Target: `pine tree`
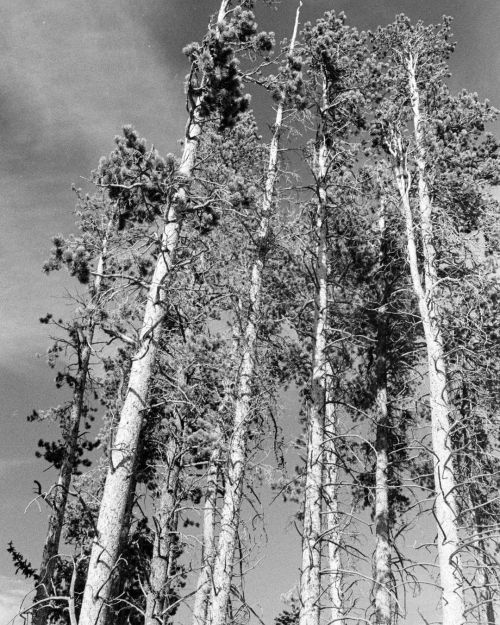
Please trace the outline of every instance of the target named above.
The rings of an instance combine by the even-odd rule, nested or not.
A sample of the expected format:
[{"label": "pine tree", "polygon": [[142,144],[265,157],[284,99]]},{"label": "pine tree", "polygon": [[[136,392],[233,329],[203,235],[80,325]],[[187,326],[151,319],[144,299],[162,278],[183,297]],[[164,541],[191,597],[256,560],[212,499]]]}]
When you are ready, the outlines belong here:
[{"label": "pine tree", "polygon": [[[164,225],[160,238],[160,244],[145,306],[142,329],[129,378],[128,388],[110,457],[110,465],[100,509],[96,539],[93,547],[82,607],[81,625],[94,625],[105,621],[113,571],[118,557],[120,529],[123,523],[144,413],[148,403],[148,392],[164,315],[165,283],[173,269],[183,214],[189,203],[189,187],[204,119],[218,111],[221,126],[231,126],[240,113],[248,107],[248,99],[242,93],[241,82],[233,52],[235,44],[247,44],[251,40],[262,48],[262,39],[257,36],[252,14],[241,10],[238,5],[229,13],[230,0],[222,0],[216,24],[210,27],[207,36],[201,45],[194,44],[186,51],[192,61],[192,69],[188,83],[188,108],[190,115],[186,129],[184,148],[177,174],[176,190],[163,188],[161,177],[151,180],[137,174],[125,178],[125,192],[132,188],[150,188],[157,193]],[[122,187],[111,181],[111,185],[118,191]]]},{"label": "pine tree", "polygon": [[[376,141],[381,141],[390,156],[393,174],[399,193],[405,221],[409,267],[426,343],[432,429],[432,445],[434,460],[434,482],[436,493],[434,508],[438,532],[438,551],[444,625],[465,623],[464,579],[462,575],[461,550],[458,522],[456,463],[452,442],[454,408],[450,394],[452,389],[445,343],[443,302],[447,294],[447,283],[451,277],[446,268],[446,260],[442,253],[451,243],[446,237],[443,221],[452,217],[443,198],[453,196],[453,178],[468,173],[472,154],[479,157],[478,170],[492,178],[491,161],[488,157],[496,153],[494,142],[487,138],[478,151],[455,153],[447,172],[442,165],[447,146],[456,145],[463,128],[449,125],[448,119],[453,110],[443,105],[443,96],[446,92],[447,61],[454,47],[450,42],[450,20],[446,19],[443,24],[426,27],[420,22],[414,25],[404,16],[399,16],[394,24],[377,32],[372,40],[380,59],[387,60],[389,64],[384,76],[387,83],[382,106],[378,109],[376,123]],[[383,83],[380,74],[376,77],[379,85]],[[470,206],[469,219],[475,210]],[[475,132],[481,132],[481,121]]]},{"label": "pine tree", "polygon": [[[217,550],[213,568],[209,621],[211,625],[223,625],[226,621],[229,602],[239,518],[242,498],[246,459],[248,430],[251,412],[251,401],[253,378],[255,370],[256,344],[259,327],[262,322],[261,316],[262,284],[264,267],[269,246],[270,228],[275,197],[278,172],[278,156],[284,105],[281,100],[278,105],[269,152],[268,166],[264,184],[265,188],[260,209],[260,221],[256,235],[256,253],[252,263],[248,298],[249,302],[247,318],[239,340],[240,360],[234,407],[234,416],[227,460],[228,465]],[[300,9],[300,5],[297,11],[294,31],[289,46],[289,55],[293,54]]]},{"label": "pine tree", "polygon": [[[330,271],[328,215],[336,210],[336,203],[341,201],[341,195],[333,190],[335,183],[341,188],[352,164],[354,151],[348,142],[362,125],[362,95],[360,89],[363,79],[362,65],[363,37],[354,29],[345,25],[345,16],[330,12],[314,26],[306,25],[303,35],[304,43],[301,51],[307,72],[304,90],[318,119],[312,166],[315,194],[312,233],[315,249],[313,253],[313,273],[315,281],[314,308],[315,312],[312,347],[311,378],[307,422],[307,444],[304,495],[304,509],[300,595],[301,604],[299,625],[318,625],[320,621],[322,587],[321,578],[323,488],[325,453],[325,413],[327,404],[328,368],[329,304],[328,300]],[[337,553],[331,552],[330,572],[336,579],[335,569],[338,565]],[[342,618],[343,606],[337,605],[337,618]],[[336,592],[335,603],[340,599],[338,587],[334,581]],[[329,501],[330,507],[336,503]]]},{"label": "pine tree", "polygon": [[[96,349],[94,338],[103,316],[103,273],[106,269],[108,250],[116,232],[117,218],[116,207],[102,196],[86,197],[79,194],[78,214],[80,227],[80,236],[65,240],[62,236],[54,237],[54,246],[50,260],[44,266],[46,273],[66,265],[72,275],[76,276],[81,283],[88,285],[88,295],[81,304],[73,322],[64,328],[67,332],[68,338],[58,340],[50,350],[50,364],[55,367],[55,359],[63,349],[67,358],[73,357],[67,352],[70,348],[76,357],[76,363],[70,365],[65,373],[58,373],[58,387],[64,382],[72,388],[72,398],[69,404],[57,410],[63,433],[63,441],[58,445],[44,443],[46,460],[52,461],[59,470],[58,481],[48,499],[52,510],[49,519],[48,529],[37,581],[37,589],[34,601],[33,624],[43,625],[50,616],[50,598],[54,593],[54,576],[58,561],[59,548],[72,476],[77,469],[82,451],[81,426],[83,419],[90,417],[87,395],[89,390],[91,358]],[[50,314],[41,320],[45,323],[55,323]],[[94,277],[90,275],[93,263],[95,267]],[[55,325],[62,327],[62,320]]]}]

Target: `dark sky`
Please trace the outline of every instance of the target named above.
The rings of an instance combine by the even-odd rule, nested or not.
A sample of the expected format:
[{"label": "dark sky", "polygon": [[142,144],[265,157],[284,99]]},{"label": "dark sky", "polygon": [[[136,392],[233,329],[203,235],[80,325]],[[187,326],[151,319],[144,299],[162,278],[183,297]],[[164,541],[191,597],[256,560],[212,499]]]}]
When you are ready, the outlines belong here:
[{"label": "dark sky", "polygon": [[[184,124],[183,78],[188,68],[181,51],[184,44],[202,37],[209,14],[216,10],[216,0],[85,0],[20,0],[0,2],[0,84],[0,381],[1,413],[0,465],[2,513],[0,549],[12,538],[37,564],[45,529],[45,515],[33,504],[25,514],[24,510],[30,499],[33,478],[49,483],[43,464],[33,458],[36,440],[48,432],[48,426],[27,425],[25,417],[34,407],[45,408],[61,401],[51,382],[53,374],[35,354],[44,352],[48,344],[47,329],[36,321],[47,311],[72,311],[65,289],[72,285],[62,274],[46,278],[39,269],[49,249],[51,234],[73,231],[71,183],[80,185],[101,156],[113,148],[113,138],[124,124],[131,123],[163,152],[177,150]],[[396,13],[405,12],[413,18],[436,22],[443,14],[452,14],[458,47],[451,64],[453,73],[452,86],[476,91],[500,106],[498,25],[500,21],[499,0],[304,0],[303,19],[315,19],[328,9],[345,10],[351,23],[364,30],[391,21]],[[283,533],[289,511],[277,505],[269,511],[272,544],[268,549],[268,558],[253,577],[252,590],[261,601],[267,620],[277,612],[279,595],[295,583],[299,557],[293,532]],[[4,552],[0,551],[0,624],[6,622],[24,589]],[[259,21],[266,30],[275,30],[280,38],[290,34],[296,3],[284,0],[277,12],[259,6]],[[259,103],[259,110],[266,110],[264,101]]]}]

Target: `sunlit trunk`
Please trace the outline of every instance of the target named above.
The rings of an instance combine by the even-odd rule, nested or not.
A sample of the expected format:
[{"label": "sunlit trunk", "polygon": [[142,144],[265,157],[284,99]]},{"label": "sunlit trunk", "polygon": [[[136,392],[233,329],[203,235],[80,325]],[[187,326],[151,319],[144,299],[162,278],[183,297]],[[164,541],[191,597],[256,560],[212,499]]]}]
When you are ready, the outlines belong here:
[{"label": "sunlit trunk", "polygon": [[[278,153],[283,113],[283,106],[281,102],[278,106],[270,148],[264,196],[261,208],[261,218],[257,235],[257,255],[253,263],[250,280],[248,317],[245,329],[240,338],[241,363],[237,385],[232,434],[228,446],[228,462],[225,489],[221,515],[219,538],[213,572],[209,612],[210,625],[225,625],[228,610],[240,511],[243,491],[248,431],[251,415],[251,390],[255,367],[256,342],[260,318],[261,290],[273,200],[278,172]],[[297,10],[294,32],[290,45],[290,54],[293,50],[298,26],[299,10]]]},{"label": "sunlit trunk", "polygon": [[165,464],[161,481],[160,496],[154,518],[155,533],[154,537],[153,552],[150,563],[150,572],[148,588],[146,594],[145,625],[162,625],[165,621],[165,611],[168,607],[168,600],[171,564],[173,547],[177,539],[177,521],[179,476],[181,468],[179,456],[180,445],[175,436],[171,436],[167,443]]},{"label": "sunlit trunk", "polygon": [[[168,211],[161,239],[161,247],[149,289],[140,336],[139,347],[133,358],[127,392],[114,440],[110,448],[110,466],[106,481],[97,524],[97,535],[94,541],[83,599],[79,625],[103,625],[106,621],[106,605],[109,599],[111,577],[119,555],[119,538],[120,528],[123,524],[133,468],[142,426],[143,415],[148,405],[148,392],[163,322],[165,293],[164,284],[173,264],[180,228],[176,205],[185,202],[185,188],[181,187]],[[195,108],[192,120],[188,121],[183,153],[179,170],[180,177],[190,181],[201,130],[200,121]],[[224,19],[229,0],[222,0],[219,13],[219,23]]]},{"label": "sunlit trunk", "polygon": [[327,379],[325,407],[325,430],[324,453],[323,482],[323,495],[325,506],[323,513],[325,537],[327,544],[328,592],[331,604],[330,613],[331,625],[345,625],[344,615],[345,611],[342,584],[342,569],[341,552],[342,534],[340,525],[339,504],[339,475],[337,443],[338,438],[337,413],[334,395],[331,382],[332,372],[328,362],[326,368]]},{"label": "sunlit trunk", "polygon": [[413,115],[418,183],[419,232],[423,258],[423,281],[420,275],[416,242],[416,232],[410,200],[409,174],[405,161],[401,139],[399,139],[394,165],[394,171],[401,198],[406,225],[407,247],[410,270],[414,291],[417,298],[426,343],[435,487],[436,492],[434,510],[437,526],[437,540],[442,602],[443,625],[463,625],[465,621],[461,560],[459,552],[460,544],[457,525],[456,489],[450,434],[450,417],[451,407],[448,394],[448,384],[443,345],[443,339],[439,324],[439,312],[437,306],[437,280],[435,262],[436,257],[432,223],[432,207],[426,177],[426,159],[418,91],[415,78],[415,67],[411,56],[407,66]]},{"label": "sunlit trunk", "polygon": [[208,612],[208,607],[211,585],[213,565],[216,551],[215,531],[216,523],[218,476],[218,465],[220,453],[219,446],[212,452],[207,471],[207,480],[203,518],[203,540],[200,575],[199,575],[193,610],[193,625],[205,625],[207,621]]},{"label": "sunlit trunk", "polygon": [[382,297],[377,314],[376,377],[376,436],[375,447],[376,459],[375,482],[375,528],[376,540],[375,563],[375,621],[377,625],[391,625],[391,560],[389,490],[390,432],[391,423],[388,404],[387,381],[387,358],[388,338],[387,299],[388,295],[384,273],[386,269],[386,219],[384,198],[380,202],[379,227],[381,240],[379,257],[382,276],[381,293]]},{"label": "sunlit trunk", "polygon": [[319,194],[316,210],[315,234],[317,238],[315,272],[317,282],[315,300],[314,342],[313,347],[311,388],[307,428],[306,475],[304,494],[304,514],[302,544],[302,559],[299,594],[300,602],[299,625],[319,625],[320,617],[321,571],[321,520],[325,415],[326,395],[326,364],[327,290],[327,200],[324,185],[326,172],[327,149],[325,140],[323,136],[318,151],[317,171]]}]

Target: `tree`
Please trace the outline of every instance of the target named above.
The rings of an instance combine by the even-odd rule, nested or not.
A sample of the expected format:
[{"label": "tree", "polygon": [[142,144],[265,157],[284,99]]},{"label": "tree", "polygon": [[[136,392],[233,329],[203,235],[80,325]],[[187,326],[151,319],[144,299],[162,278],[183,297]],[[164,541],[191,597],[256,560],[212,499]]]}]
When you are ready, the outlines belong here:
[{"label": "tree", "polygon": [[[72,397],[69,403],[55,410],[63,432],[63,440],[57,444],[44,443],[45,451],[44,456],[59,469],[58,481],[46,499],[51,505],[47,534],[37,580],[37,589],[34,602],[33,624],[44,625],[51,613],[50,598],[53,594],[53,584],[66,508],[72,477],[78,466],[83,451],[80,431],[83,418],[90,416],[87,396],[90,384],[90,370],[91,358],[96,349],[94,337],[104,315],[103,302],[105,298],[102,277],[107,265],[109,249],[116,234],[118,217],[116,207],[101,194],[90,198],[79,194],[78,214],[80,235],[66,240],[61,235],[54,238],[54,246],[50,260],[43,266],[46,273],[66,265],[72,275],[76,276],[80,282],[88,286],[88,295],[82,302],[71,324],[65,326],[61,320],[56,322],[50,314],[40,320],[44,323],[50,323],[66,330],[67,338],[59,338],[49,352],[51,367],[55,366],[55,360],[63,350],[67,358],[76,357],[76,362],[71,363],[64,372],[59,372],[56,382],[59,387],[65,382],[72,390]],[[91,262],[95,264],[95,275],[91,276]],[[89,450],[93,447],[87,443],[83,443]]]},{"label": "tree", "polygon": [[210,27],[202,46],[190,46],[188,53],[192,58],[192,69],[188,83],[188,102],[189,118],[186,129],[184,148],[177,174],[176,186],[165,185],[161,174],[153,166],[154,177],[144,175],[140,170],[128,171],[117,181],[103,181],[118,192],[142,188],[149,189],[157,194],[156,202],[159,207],[164,226],[159,241],[159,247],[145,307],[142,327],[128,382],[128,388],[113,446],[110,450],[110,466],[104,490],[82,606],[81,625],[93,625],[104,622],[112,581],[113,571],[118,558],[120,529],[123,524],[144,413],[148,402],[148,391],[164,314],[165,283],[175,263],[175,256],[184,211],[189,203],[188,190],[204,119],[210,114],[220,111],[220,125],[232,125],[239,114],[248,107],[248,99],[241,93],[241,82],[233,52],[235,44],[248,44],[249,40],[254,41],[259,48],[263,46],[262,40],[257,37],[252,13],[236,9],[229,12],[230,0],[222,0],[216,24]]},{"label": "tree", "polygon": [[[344,177],[353,163],[355,150],[349,144],[349,140],[363,124],[361,111],[363,98],[360,89],[363,79],[362,64],[363,36],[354,29],[345,25],[345,16],[329,12],[313,26],[307,24],[303,33],[304,42],[300,50],[307,73],[304,90],[317,119],[316,137],[311,150],[315,198],[313,202],[312,232],[311,236],[314,246],[312,271],[315,283],[314,304],[314,324],[312,333],[311,379],[308,405],[302,558],[300,589],[301,606],[299,620],[300,625],[318,625],[320,621],[321,591],[322,513],[325,443],[325,417],[328,381],[328,351],[327,344],[329,333],[329,237],[328,222],[330,213],[335,211],[342,195],[333,188],[337,185],[342,188]],[[331,573],[337,580],[334,600],[337,604],[340,597],[337,572],[338,560],[336,552],[331,552]],[[343,606],[338,604],[333,616],[342,620]],[[335,485],[331,484],[329,490],[331,495]]]},{"label": "tree", "polygon": [[[275,197],[278,172],[278,156],[284,106],[282,99],[278,104],[269,153],[268,167],[264,183],[265,188],[260,209],[260,221],[255,241],[256,252],[252,264],[248,300],[248,309],[244,329],[239,338],[239,371],[236,387],[232,433],[229,445],[227,464],[228,465],[216,557],[214,561],[210,602],[210,625],[222,625],[226,622],[234,561],[234,556],[245,472],[248,430],[251,412],[252,385],[255,368],[256,344],[261,318],[262,283],[264,267],[269,246],[270,228]],[[298,26],[300,4],[296,14],[294,31],[289,46],[289,54],[292,55]]]},{"label": "tree", "polygon": [[[450,19],[437,26],[412,25],[406,16],[399,16],[393,24],[384,29],[379,29],[372,40],[379,58],[389,62],[385,72],[386,90],[376,114],[375,140],[381,142],[389,155],[394,178],[399,192],[405,222],[409,268],[424,334],[427,353],[427,369],[430,391],[429,397],[431,414],[435,496],[434,511],[437,525],[440,580],[442,588],[443,625],[465,623],[464,579],[462,575],[461,550],[458,522],[456,466],[452,440],[452,424],[454,409],[450,396],[449,360],[446,353],[442,304],[450,277],[442,251],[449,247],[442,219],[444,215],[452,216],[442,204],[443,192],[453,195],[453,178],[469,171],[472,153],[478,158],[478,171],[491,171],[491,156],[497,152],[494,142],[487,138],[481,145],[473,147],[465,138],[461,125],[449,125],[448,120],[450,108],[445,105],[447,61],[454,47],[450,42]],[[453,157],[451,178],[442,166],[442,157],[461,134],[470,149]]]}]

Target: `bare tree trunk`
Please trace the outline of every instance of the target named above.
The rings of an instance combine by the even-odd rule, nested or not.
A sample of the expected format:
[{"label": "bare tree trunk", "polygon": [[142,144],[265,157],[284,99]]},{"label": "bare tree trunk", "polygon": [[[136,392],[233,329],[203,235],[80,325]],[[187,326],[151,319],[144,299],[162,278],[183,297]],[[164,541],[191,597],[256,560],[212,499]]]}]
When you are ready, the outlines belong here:
[{"label": "bare tree trunk", "polygon": [[[96,537],[93,544],[88,573],[83,599],[79,625],[104,625],[106,617],[106,605],[109,598],[111,577],[119,555],[119,534],[124,518],[133,468],[142,426],[143,413],[147,406],[148,392],[163,320],[163,305],[166,295],[163,286],[173,264],[180,228],[180,221],[177,214],[176,203],[185,199],[185,188],[181,187],[167,215],[161,241],[161,248],[150,285],[140,337],[140,345],[133,359],[126,396],[113,443],[110,449],[110,463],[99,514]],[[195,107],[192,119],[188,120],[184,148],[178,174],[189,181],[194,164],[201,129],[199,117]],[[229,0],[222,0],[218,18],[219,25],[224,20]]]},{"label": "bare tree trunk", "polygon": [[49,517],[47,533],[41,560],[38,584],[34,602],[40,606],[34,610],[32,624],[37,625],[44,625],[50,613],[48,606],[38,603],[53,594],[50,587],[55,570],[64,520],[70,485],[77,458],[79,443],[80,426],[85,407],[85,397],[88,381],[90,361],[92,353],[96,324],[94,313],[90,311],[98,307],[101,294],[102,276],[105,267],[108,240],[114,223],[114,215],[109,220],[103,241],[101,254],[98,261],[94,283],[90,292],[91,298],[87,307],[88,323],[85,334],[82,331],[84,344],[78,354],[78,372],[74,378],[73,394],[65,441],[66,447],[64,459],[60,469],[57,483],[54,488],[54,493],[50,501],[52,511]]},{"label": "bare tree trunk", "polygon": [[[217,554],[214,562],[213,581],[210,602],[210,625],[225,625],[229,602],[234,562],[234,557],[243,489],[248,431],[251,412],[251,388],[255,366],[255,353],[258,328],[260,320],[261,289],[264,265],[266,257],[272,205],[278,171],[278,152],[283,113],[283,104],[279,103],[270,148],[265,190],[261,211],[261,219],[257,236],[257,254],[252,267],[249,297],[249,313],[244,333],[240,338],[242,353],[237,386],[232,436],[229,442],[227,476],[222,509]],[[300,5],[297,11],[294,32],[290,45],[290,54],[293,50],[298,26]]]},{"label": "bare tree trunk", "polygon": [[325,506],[324,512],[326,539],[328,543],[327,557],[328,561],[329,585],[329,593],[331,604],[330,616],[332,625],[345,625],[344,617],[345,611],[342,584],[342,572],[341,549],[342,535],[340,525],[340,519],[338,507],[339,489],[339,483],[337,449],[337,438],[338,434],[337,419],[337,412],[331,384],[332,372],[330,365],[327,361],[326,366],[327,379],[325,409],[325,430],[326,436],[324,444],[323,495]]},{"label": "bare tree trunk", "polygon": [[[482,537],[477,544],[477,548],[478,554],[477,558],[479,562],[478,567],[479,601],[480,625],[496,625],[496,621],[494,603],[494,599],[490,584],[490,579],[489,564],[486,557],[487,551],[487,547]],[[475,527],[477,535],[482,536],[482,527],[476,516],[476,520]]]},{"label": "bare tree trunk", "polygon": [[[442,336],[439,324],[439,312],[436,305],[437,289],[436,257],[432,221],[432,205],[426,178],[426,158],[419,95],[415,74],[416,61],[410,56],[408,62],[409,85],[412,108],[417,157],[420,226],[424,265],[424,287],[423,291],[420,281],[416,282],[418,271],[416,264],[412,273],[414,277],[414,287],[419,300],[420,310],[427,346],[428,358],[435,486],[436,490],[435,511],[438,528],[438,547],[441,584],[443,588],[443,625],[462,625],[465,621],[465,610],[461,572],[460,544],[458,535],[454,469],[450,436],[450,420],[451,407],[448,395],[448,383]],[[409,223],[406,228],[411,227],[413,237],[413,224]]]},{"label": "bare tree trunk", "polygon": [[[376,399],[377,413],[375,449],[376,453],[375,498],[375,526],[376,540],[375,563],[375,619],[376,625],[391,625],[392,619],[391,584],[391,556],[390,533],[389,480],[390,429],[391,425],[387,393],[387,344],[388,338],[387,301],[388,295],[385,277],[382,277],[382,299],[377,314],[376,378]],[[381,241],[379,258],[383,276],[386,269],[386,258],[385,205],[382,197],[380,207],[379,226]]]},{"label": "bare tree trunk", "polygon": [[118,559],[120,542],[120,532],[124,522],[143,417],[143,411],[147,409],[147,397],[153,364],[155,359],[163,315],[163,303],[165,296],[163,284],[170,269],[178,237],[179,227],[174,208],[171,207],[162,238],[162,251],[159,255],[150,288],[140,338],[140,346],[134,357],[130,373],[126,397],[121,412],[119,423],[109,450],[109,468],[104,489],[97,525],[97,535],[93,544],[80,618],[80,625],[95,625],[105,622],[106,604],[109,599],[112,576]]},{"label": "bare tree trunk", "polygon": [[417,156],[417,167],[419,198],[420,236],[422,244],[424,282],[420,277],[415,236],[415,229],[410,201],[410,179],[401,138],[397,139],[397,146],[393,149],[395,178],[401,198],[406,225],[407,247],[410,270],[414,291],[417,297],[427,350],[435,488],[436,492],[434,511],[437,524],[439,569],[442,592],[443,625],[463,625],[465,621],[465,610],[461,572],[460,544],[457,524],[456,489],[450,433],[450,417],[451,407],[448,394],[447,373],[444,356],[443,339],[439,324],[439,314],[436,304],[436,294],[437,280],[435,264],[436,253],[433,242],[432,209],[426,178],[425,150],[418,92],[415,77],[415,66],[410,55],[407,68],[412,107]]},{"label": "bare tree trunk", "polygon": [[211,456],[208,467],[207,476],[207,482],[204,507],[203,524],[203,541],[201,561],[201,567],[193,609],[193,625],[205,625],[207,621],[212,574],[213,565],[216,552],[215,530],[216,522],[218,478],[218,465],[220,453],[218,445],[214,450]]},{"label": "bare tree trunk", "polygon": [[315,271],[317,283],[315,302],[314,342],[312,360],[311,396],[308,417],[306,467],[306,477],[304,495],[304,514],[302,544],[302,561],[299,592],[300,602],[299,625],[319,625],[320,619],[321,573],[321,522],[323,466],[326,390],[326,330],[328,305],[327,296],[327,201],[324,181],[326,174],[327,148],[323,135],[318,153],[318,183],[319,195],[316,213],[315,232],[317,236],[316,263]]},{"label": "bare tree trunk", "polygon": [[[122,552],[127,545],[133,518],[133,511],[134,507],[137,482],[137,473],[134,471],[126,509],[124,524],[120,533],[120,546],[119,551]],[[115,615],[119,613],[121,605],[120,604],[124,587],[124,577],[121,573],[121,569],[127,566],[127,562],[122,561],[117,569],[112,581],[112,587],[110,593],[110,607],[115,613]],[[117,622],[116,616],[108,618],[112,624]]]},{"label": "bare tree trunk", "polygon": [[146,596],[145,625],[164,625],[164,611],[167,607],[169,572],[172,556],[172,546],[176,539],[177,525],[178,490],[180,470],[179,453],[179,442],[173,435],[167,443],[166,460],[165,470],[161,482],[161,491],[159,504],[154,518],[155,532],[153,551],[150,566],[150,575],[148,589]]}]

